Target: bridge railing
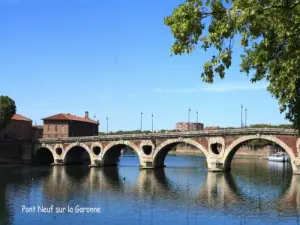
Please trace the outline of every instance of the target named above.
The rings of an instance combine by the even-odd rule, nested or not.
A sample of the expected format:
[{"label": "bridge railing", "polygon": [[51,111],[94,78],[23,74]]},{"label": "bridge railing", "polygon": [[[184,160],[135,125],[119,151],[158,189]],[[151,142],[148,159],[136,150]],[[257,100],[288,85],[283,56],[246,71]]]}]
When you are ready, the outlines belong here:
[{"label": "bridge railing", "polygon": [[133,134],[111,135],[88,136],[80,137],[51,138],[39,139],[38,142],[64,142],[69,141],[67,142],[86,141],[102,141],[123,140],[137,140],[141,139],[145,140],[148,139],[171,138],[199,137],[216,136],[242,135],[285,135],[297,135],[296,131],[292,129],[276,128],[239,128],[231,129],[233,128],[228,129],[224,128],[226,129],[208,130],[195,131],[181,132],[164,132],[145,133]]}]

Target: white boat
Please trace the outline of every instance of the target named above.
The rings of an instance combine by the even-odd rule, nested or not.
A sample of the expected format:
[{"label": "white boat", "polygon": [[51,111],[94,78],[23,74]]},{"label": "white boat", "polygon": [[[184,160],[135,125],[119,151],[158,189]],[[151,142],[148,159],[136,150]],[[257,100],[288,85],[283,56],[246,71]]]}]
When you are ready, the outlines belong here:
[{"label": "white boat", "polygon": [[284,152],[277,152],[277,153],[270,155],[268,158],[269,161],[280,162],[287,162],[289,159],[288,155]]}]

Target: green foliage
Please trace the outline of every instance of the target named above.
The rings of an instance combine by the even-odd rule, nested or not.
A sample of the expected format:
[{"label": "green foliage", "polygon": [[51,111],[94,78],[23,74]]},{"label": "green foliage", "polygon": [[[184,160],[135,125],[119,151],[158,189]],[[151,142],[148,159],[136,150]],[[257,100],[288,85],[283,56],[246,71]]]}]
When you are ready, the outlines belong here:
[{"label": "green foliage", "polygon": [[[144,131],[138,130],[134,130],[128,131],[118,130],[120,131],[110,132],[107,134],[112,135],[117,135],[121,134],[119,135],[126,134],[149,134],[153,132],[149,130],[142,130]],[[176,130],[174,129],[170,130],[162,129],[163,130],[155,131],[156,132],[162,133],[167,132],[176,132]],[[99,135],[104,135],[107,133],[101,132],[99,132]]]},{"label": "green foliage", "polygon": [[293,127],[293,125],[289,124],[272,125],[269,124],[256,124],[248,126],[251,128],[277,128],[292,129]]},{"label": "green foliage", "polygon": [[185,0],[187,1],[174,10],[172,15],[165,18],[165,24],[170,27],[175,39],[171,52],[175,54],[191,53],[197,45],[206,51],[209,47],[215,49],[219,52],[203,65],[204,71],[201,75],[203,82],[213,83],[215,74],[224,79],[225,74],[225,70],[231,66],[232,61],[233,39],[240,36],[241,41],[240,43],[244,51],[241,57],[241,72],[251,73],[251,82],[256,82],[265,79],[269,82],[268,91],[278,100],[281,113],[285,112],[286,118],[292,122],[294,127],[300,131],[300,20],[300,0],[227,0],[223,1],[219,0]]},{"label": "green foliage", "polygon": [[120,130],[115,132],[111,132],[108,134],[134,134],[147,133],[151,133],[151,131],[147,130],[142,130],[144,131],[138,130],[126,131]]},{"label": "green foliage", "polygon": [[16,108],[14,100],[13,100],[7,96],[0,96],[0,131],[6,128],[7,125],[12,117],[16,112]]}]

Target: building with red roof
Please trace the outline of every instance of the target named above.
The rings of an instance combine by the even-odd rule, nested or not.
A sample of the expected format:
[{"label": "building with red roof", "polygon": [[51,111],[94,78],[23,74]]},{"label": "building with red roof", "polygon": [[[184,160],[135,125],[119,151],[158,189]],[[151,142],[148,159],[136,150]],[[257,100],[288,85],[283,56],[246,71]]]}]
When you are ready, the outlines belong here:
[{"label": "building with red roof", "polygon": [[6,128],[3,132],[2,132],[5,139],[20,140],[31,140],[32,136],[32,120],[23,116],[19,114],[15,114],[11,119]]},{"label": "building with red roof", "polygon": [[99,121],[96,121],[89,118],[89,114],[86,110],[84,117],[80,117],[75,115],[71,115],[70,113],[62,113],[58,114],[48,117],[41,119],[44,121],[43,132],[43,138],[50,138],[69,137],[90,136],[94,136],[98,135],[99,129]]},{"label": "building with red roof", "polygon": [[191,122],[187,123],[189,122],[179,122],[177,123],[176,124],[176,130],[179,131],[196,131],[203,130],[204,125],[201,123]]}]

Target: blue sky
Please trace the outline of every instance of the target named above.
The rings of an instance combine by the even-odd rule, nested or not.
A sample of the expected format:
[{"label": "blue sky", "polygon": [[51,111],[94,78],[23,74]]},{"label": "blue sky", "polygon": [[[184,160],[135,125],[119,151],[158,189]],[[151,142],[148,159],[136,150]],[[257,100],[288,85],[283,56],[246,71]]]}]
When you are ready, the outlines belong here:
[{"label": "blue sky", "polygon": [[16,101],[18,113],[30,118],[38,124],[42,123],[41,118],[62,112],[83,116],[86,109],[100,121],[100,130],[106,130],[106,116],[109,116],[109,129],[114,131],[140,129],[140,112],[143,111],[143,129],[151,129],[151,113],[154,114],[154,129],[174,129],[176,121],[188,121],[188,108],[191,107],[191,121],[196,121],[196,111],[199,111],[199,120],[207,126],[217,125],[224,126],[240,126],[240,105],[243,104],[248,110],[248,124],[261,123],[270,123],[275,124],[288,123],[284,119],[284,115],[279,113],[278,103],[266,90],[267,83],[263,81],[252,85],[249,77],[239,71],[241,49],[237,40],[234,44],[234,58],[231,69],[227,71],[226,80],[217,79],[213,85],[202,83],[200,76],[203,64],[214,52],[197,49],[192,55],[174,56],[170,57],[170,51],[173,39],[169,29],[163,22],[164,17],[171,14],[174,7],[183,2],[178,0],[153,0],[149,1],[133,0],[112,0],[108,1],[94,0],[0,0],[0,94],[10,96]]}]

